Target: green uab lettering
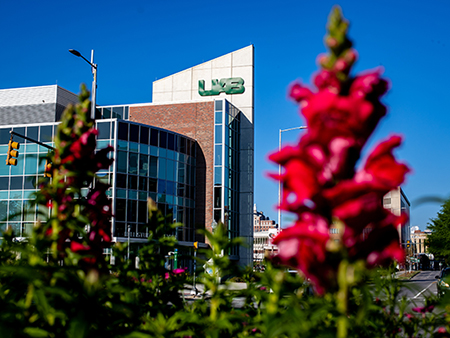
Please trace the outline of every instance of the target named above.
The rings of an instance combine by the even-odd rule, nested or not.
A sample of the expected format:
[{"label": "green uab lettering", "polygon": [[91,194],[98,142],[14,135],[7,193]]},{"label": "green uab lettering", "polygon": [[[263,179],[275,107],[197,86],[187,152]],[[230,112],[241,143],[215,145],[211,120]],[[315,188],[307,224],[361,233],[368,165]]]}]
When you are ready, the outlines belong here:
[{"label": "green uab lettering", "polygon": [[216,79],[212,79],[212,86],[211,90],[205,90],[205,80],[199,80],[199,87],[198,91],[201,96],[209,96],[218,95],[223,92],[227,94],[239,94],[245,92],[244,81],[242,78],[229,78],[225,79],[221,79],[220,81]]},{"label": "green uab lettering", "polygon": [[242,78],[237,77],[235,78],[221,79],[220,82],[226,94],[239,94],[244,92],[245,90],[244,85],[243,87],[244,81]]},{"label": "green uab lettering", "polygon": [[198,91],[201,96],[206,96],[219,95],[223,90],[223,89],[220,84],[219,80],[215,79],[213,79],[212,82],[212,89],[210,90],[205,90],[205,81],[203,80],[199,80],[199,87]]}]

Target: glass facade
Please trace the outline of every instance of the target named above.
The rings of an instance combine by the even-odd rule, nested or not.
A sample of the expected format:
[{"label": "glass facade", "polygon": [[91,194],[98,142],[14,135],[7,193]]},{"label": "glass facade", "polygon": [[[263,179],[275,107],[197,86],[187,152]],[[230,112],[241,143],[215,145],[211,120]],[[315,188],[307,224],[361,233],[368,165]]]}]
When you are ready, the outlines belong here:
[{"label": "glass facade", "polygon": [[129,106],[112,106],[110,107],[97,107],[96,110],[96,119],[110,119],[129,120]]},{"label": "glass facade", "polygon": [[[222,221],[228,229],[230,238],[234,238],[240,236],[239,223],[239,156],[240,134],[240,111],[226,100],[215,100],[214,159],[214,220],[217,222]],[[238,248],[236,247],[229,253],[233,255],[238,255]]]},{"label": "glass facade", "polygon": [[[113,145],[115,162],[108,170],[98,172],[99,180],[113,185],[107,194],[112,198],[115,217],[112,221],[113,236],[118,240],[124,240],[130,228],[130,238],[147,240],[148,234],[146,227],[148,214],[147,209],[147,197],[154,199],[165,215],[172,215],[173,221],[183,223],[182,227],[177,228],[176,236],[179,241],[193,241],[195,233],[194,209],[195,183],[195,141],[172,132],[115,118],[97,120],[96,125],[99,132],[96,148],[100,149],[109,145]],[[44,180],[43,173],[48,149],[14,135],[14,140],[20,143],[18,166],[9,166],[5,164],[10,131],[38,140],[51,146],[57,123],[21,126],[5,126],[0,129],[0,162],[0,190],[0,236],[9,224],[21,236],[25,236],[38,218],[38,210],[28,210],[28,203],[36,189],[37,180]],[[113,112],[118,113],[120,109],[124,114],[128,107],[113,107]]]},{"label": "glass facade", "polygon": [[18,137],[14,135],[14,140],[20,143],[18,162],[17,166],[12,166],[6,165],[6,160],[9,140],[11,136],[10,132],[11,130],[17,133],[39,141],[53,147],[52,139],[57,123],[52,124],[5,127],[0,128],[0,235],[5,230],[8,225],[12,227],[16,235],[22,237],[27,236],[35,221],[39,219],[38,210],[29,210],[28,201],[32,198],[32,194],[36,191],[36,185],[38,180],[46,180],[43,176],[45,161],[49,149]]},{"label": "glass facade", "polygon": [[180,241],[194,241],[195,231],[194,211],[195,207],[195,142],[189,138],[167,131],[145,125],[117,120],[110,120],[97,121],[99,131],[103,124],[115,125],[117,132],[116,160],[113,168],[115,172],[115,196],[114,200],[115,216],[114,237],[127,237],[128,226],[130,226],[130,237],[147,239],[148,235],[146,228],[147,218],[147,197],[150,197],[157,202],[158,207],[166,215],[172,215],[174,221],[184,225],[177,228],[176,238]]}]

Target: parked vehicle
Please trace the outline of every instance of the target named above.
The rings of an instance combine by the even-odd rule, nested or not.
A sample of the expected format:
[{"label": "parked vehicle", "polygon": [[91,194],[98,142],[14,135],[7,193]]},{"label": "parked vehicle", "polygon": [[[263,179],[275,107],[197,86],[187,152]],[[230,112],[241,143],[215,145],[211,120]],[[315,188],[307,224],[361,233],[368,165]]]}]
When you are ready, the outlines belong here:
[{"label": "parked vehicle", "polygon": [[438,297],[444,296],[446,293],[450,291],[450,268],[446,268],[442,270],[438,276],[435,276],[436,279],[438,279],[437,284],[437,291]]}]

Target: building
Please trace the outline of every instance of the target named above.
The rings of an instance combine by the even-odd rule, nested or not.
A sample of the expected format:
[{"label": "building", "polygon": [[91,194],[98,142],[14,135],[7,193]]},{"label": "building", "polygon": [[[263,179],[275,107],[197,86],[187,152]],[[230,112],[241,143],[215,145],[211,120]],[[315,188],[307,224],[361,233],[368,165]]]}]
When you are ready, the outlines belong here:
[{"label": "building", "polygon": [[428,236],[431,232],[432,231],[428,230],[422,231],[417,229],[413,231],[411,231],[411,243],[414,255],[415,254],[423,254],[428,253],[428,248],[425,244],[425,242]]},{"label": "building", "polygon": [[278,253],[278,247],[272,244],[272,239],[276,237],[280,231],[278,226],[275,221],[269,219],[269,217],[265,216],[263,212],[257,211],[256,204],[254,205],[253,220],[253,262],[259,263],[263,261],[266,256],[270,256],[274,255]]},{"label": "building", "polygon": [[[400,241],[405,248],[407,243],[411,239],[410,236],[411,231],[410,228],[410,222],[409,218],[410,212],[410,203],[402,189],[399,187],[386,194],[383,198],[383,207],[388,210],[392,212],[394,215],[399,216],[403,213],[406,213],[408,216],[408,220],[404,226],[399,226],[397,230],[398,230]],[[336,241],[340,241],[342,236],[342,229],[338,226],[333,224],[330,228],[329,232],[330,234],[330,239]],[[369,224],[363,231],[363,236],[367,236],[372,229]]]},{"label": "building", "polygon": [[[97,106],[96,126],[99,130],[98,143],[99,150],[109,144],[113,145],[115,162],[110,169],[99,173],[103,180],[113,185],[109,192],[116,217],[112,219],[111,224],[114,241],[145,242],[148,234],[145,227],[147,214],[146,203],[147,196],[153,198],[164,213],[173,215],[174,221],[181,222],[185,225],[177,229],[177,239],[188,251],[195,241],[205,241],[196,231],[202,228],[212,230],[214,223],[222,222],[226,225],[232,237],[244,237],[248,247],[236,247],[229,253],[231,259],[243,265],[251,265],[253,240],[252,221],[253,189],[254,115],[253,105],[254,50],[252,45],[239,50],[154,82],[153,87],[153,102],[149,103],[114,106]],[[5,161],[10,130],[51,145],[51,140],[63,110],[69,104],[77,101],[76,95],[56,86],[35,87],[0,90],[0,160]],[[13,214],[24,210],[38,178],[42,176],[44,163],[40,160],[48,154],[46,148],[15,137],[22,144],[17,167],[0,165],[0,232],[10,225],[22,236],[26,236],[27,230],[37,218],[37,213],[20,219]]]},{"label": "building", "polygon": [[394,215],[399,216],[402,214],[406,214],[408,217],[406,224],[398,227],[398,231],[400,239],[400,243],[405,247],[407,242],[411,240],[410,236],[411,232],[410,227],[410,203],[406,195],[400,187],[396,187],[398,188],[393,190],[384,196],[383,201],[383,207],[391,211]]},{"label": "building", "polygon": [[253,215],[253,230],[254,234],[256,232],[267,231],[270,229],[278,229],[278,225],[275,221],[271,220],[267,215],[266,217],[262,211],[258,211],[257,208],[256,204],[254,204]]}]

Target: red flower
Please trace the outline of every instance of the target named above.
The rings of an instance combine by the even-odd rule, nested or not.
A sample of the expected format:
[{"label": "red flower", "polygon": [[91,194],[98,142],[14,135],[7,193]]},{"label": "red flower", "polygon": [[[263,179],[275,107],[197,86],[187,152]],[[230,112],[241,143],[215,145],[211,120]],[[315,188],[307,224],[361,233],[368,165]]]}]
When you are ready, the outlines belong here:
[{"label": "red flower", "polygon": [[[301,112],[307,123],[307,132],[295,146],[286,147],[270,156],[271,160],[284,167],[284,172],[270,175],[280,181],[283,187],[283,196],[279,208],[294,212],[297,218],[293,226],[282,231],[272,242],[279,247],[279,253],[273,260],[299,269],[312,281],[319,293],[337,286],[337,268],[342,258],[352,263],[363,259],[368,267],[388,263],[394,260],[403,260],[404,252],[399,243],[398,228],[406,222],[407,215],[396,216],[383,208],[382,199],[384,195],[401,184],[410,170],[405,164],[397,162],[392,151],[401,144],[401,137],[394,136],[378,145],[370,155],[360,171],[355,170],[361,151],[381,118],[386,114],[386,107],[378,100],[388,90],[388,82],[380,77],[381,71],[377,70],[352,78],[348,76],[357,56],[344,32],[338,40],[334,35],[327,36],[326,43],[332,50],[331,56],[320,55],[318,62],[323,68],[314,76],[314,83],[319,92],[314,92],[299,83],[292,84],[288,94],[300,104]],[[340,246],[336,246],[329,238],[329,230],[333,219],[342,227]]]},{"label": "red flower", "polygon": [[337,207],[333,210],[333,216],[344,222],[351,232],[355,232],[359,233],[370,223],[379,221],[385,217],[384,211],[381,200],[377,194],[369,192],[369,193],[358,198],[354,199],[348,200]]},{"label": "red flower", "polygon": [[96,142],[95,136],[98,135],[97,130],[92,128],[86,132],[81,135],[79,139],[72,143],[70,150],[73,155],[76,159],[80,159],[87,156],[95,150]]},{"label": "red flower", "polygon": [[314,138],[320,139],[320,135],[338,135],[350,137],[362,140],[359,142],[364,142],[374,129],[374,125],[370,122],[377,116],[386,112],[374,108],[374,105],[370,102],[360,98],[349,96],[341,96],[336,93],[324,90],[319,92],[307,100],[307,104],[303,107],[302,112],[307,121],[308,127],[308,132]]},{"label": "red flower", "polygon": [[404,181],[405,175],[411,170],[404,164],[398,163],[392,153],[393,149],[397,147],[401,144],[401,136],[392,136],[387,140],[379,144],[369,156],[363,170],[355,175],[355,182],[371,182],[373,185],[372,189],[380,188],[389,191],[400,185]]},{"label": "red flower", "polygon": [[[420,313],[423,313],[432,312],[434,308],[434,305],[427,305],[429,306],[419,307],[412,308],[412,311]],[[444,332],[441,333],[445,333],[445,329],[444,328]]]},{"label": "red flower", "polygon": [[300,102],[312,96],[314,94],[307,88],[302,86],[298,83],[295,83],[291,86],[289,96],[295,100],[295,101]]},{"label": "red flower", "polygon": [[347,202],[358,198],[368,193],[366,192],[376,193],[381,202],[381,198],[387,193],[401,184],[404,180],[406,175],[410,170],[406,165],[396,161],[392,153],[393,149],[400,145],[401,139],[399,136],[394,136],[389,139],[379,144],[369,156],[362,170],[358,171],[352,180],[345,180],[328,189],[324,190],[324,195],[332,206],[335,207]]},{"label": "red flower", "polygon": [[[326,287],[330,283],[329,279],[330,271],[324,264],[327,254],[326,246],[329,239],[328,223],[324,218],[312,213],[306,212],[302,214],[302,219],[296,222],[294,226],[284,229],[272,242],[278,246],[279,253],[276,259],[280,264],[292,266],[302,271],[306,277],[311,279],[314,283],[319,293],[322,293]],[[319,276],[326,278],[317,278]]]},{"label": "red flower", "polygon": [[341,86],[340,82],[336,76],[334,72],[327,70],[323,69],[325,70],[322,70],[316,75],[314,79],[314,83],[319,90],[327,89],[328,90],[336,94],[340,93]]},{"label": "red flower", "polygon": [[113,159],[108,158],[109,151],[110,152],[114,150],[114,148],[110,145],[98,151],[95,155],[94,160],[95,166],[95,170],[93,171],[97,171],[103,169],[107,169],[113,163]]},{"label": "red flower", "polygon": [[363,75],[359,76],[355,78],[350,88],[349,94],[353,96],[364,98],[368,97],[372,97],[377,99],[381,96],[386,92],[388,88],[388,84],[386,80],[380,78],[381,70],[376,70]]},{"label": "red flower", "polygon": [[285,147],[280,151],[269,156],[273,161],[283,165],[285,169],[281,176],[275,174],[271,174],[272,177],[281,181],[283,185],[283,204],[279,207],[289,210],[294,209],[302,205],[305,199],[309,199],[319,190],[320,186],[318,178],[315,174],[320,167],[316,165],[317,158],[302,156],[302,152],[295,148],[289,147]]},{"label": "red flower", "polygon": [[405,256],[404,250],[400,245],[398,232],[398,228],[404,224],[408,217],[404,214],[400,216],[396,216],[384,209],[385,217],[381,221],[371,223],[363,230],[358,233],[349,227],[346,227],[343,237],[343,243],[348,249],[349,256],[355,259],[365,259],[368,267],[373,267],[377,265],[386,265],[394,260],[403,261]]},{"label": "red flower", "polygon": [[91,248],[80,243],[75,241],[71,241],[70,247],[71,251],[76,253],[81,252],[89,251]]}]

